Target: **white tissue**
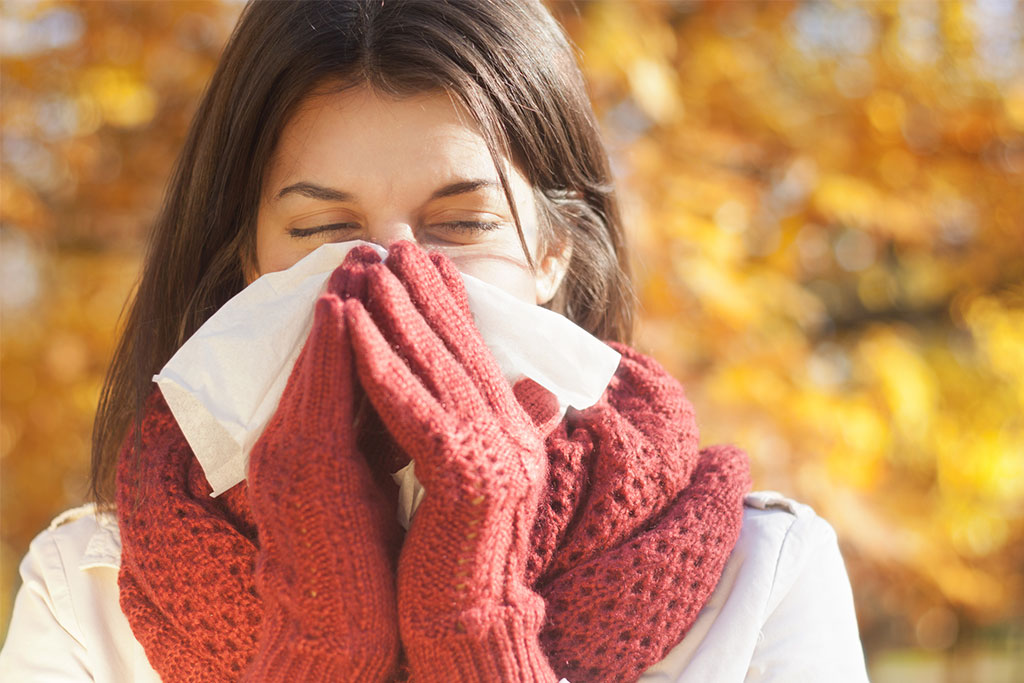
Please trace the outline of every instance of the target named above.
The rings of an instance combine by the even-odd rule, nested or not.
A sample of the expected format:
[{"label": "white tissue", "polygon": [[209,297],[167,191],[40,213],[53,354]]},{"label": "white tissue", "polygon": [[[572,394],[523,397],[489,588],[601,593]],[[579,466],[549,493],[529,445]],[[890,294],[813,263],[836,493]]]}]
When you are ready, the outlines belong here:
[{"label": "white tissue", "polygon": [[[273,414],[293,366],[311,328],[314,303],[323,290],[330,275],[350,250],[365,241],[324,244],[287,270],[263,275],[219,309],[178,351],[154,378],[208,478],[214,497],[245,479],[249,452]],[[467,297],[479,332],[510,383],[527,376],[555,394],[563,410],[570,406],[580,409],[593,405],[600,397],[620,361],[618,353],[561,315],[521,301],[494,286],[464,274]],[[408,499],[406,523],[423,495],[410,466],[393,475]],[[371,244],[384,258],[386,250]]]}]

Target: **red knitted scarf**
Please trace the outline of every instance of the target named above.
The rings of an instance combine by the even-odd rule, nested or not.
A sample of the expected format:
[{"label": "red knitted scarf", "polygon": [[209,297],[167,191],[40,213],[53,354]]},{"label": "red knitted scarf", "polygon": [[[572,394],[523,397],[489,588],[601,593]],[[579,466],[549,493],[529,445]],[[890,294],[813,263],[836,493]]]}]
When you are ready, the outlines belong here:
[{"label": "red knitted scarf", "polygon": [[[531,538],[532,554],[527,566],[527,584],[544,599],[546,613],[539,641],[554,673],[573,681],[635,680],[682,640],[715,587],[740,531],[743,494],[750,488],[747,456],[728,445],[699,450],[694,413],[681,388],[655,361],[617,344],[623,358],[600,403],[580,412],[572,409],[547,437],[548,477]],[[117,503],[123,550],[119,581],[121,606],[155,670],[168,681],[240,680],[261,647],[275,647],[260,637],[264,600],[255,587],[254,573],[261,551],[244,481],[216,499],[161,395],[156,390],[148,401],[141,429],[128,437],[119,462]],[[407,459],[382,434],[379,418],[367,420],[360,438],[378,486],[397,508],[397,490],[389,476]],[[307,669],[280,680],[311,680],[319,676]],[[523,404],[532,417],[541,421],[543,408]],[[385,677],[395,681],[402,676],[399,665]],[[390,551],[397,555],[402,538],[396,538]],[[477,679],[473,672],[461,672],[468,681]],[[366,589],[352,584],[353,594]]]}]

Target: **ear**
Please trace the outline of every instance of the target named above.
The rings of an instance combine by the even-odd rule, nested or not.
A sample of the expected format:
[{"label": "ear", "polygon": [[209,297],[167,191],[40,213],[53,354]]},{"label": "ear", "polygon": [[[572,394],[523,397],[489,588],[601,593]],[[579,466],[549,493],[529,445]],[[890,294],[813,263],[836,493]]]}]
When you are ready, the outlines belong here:
[{"label": "ear", "polygon": [[536,304],[541,305],[546,304],[554,298],[568,270],[572,253],[572,244],[570,239],[565,239],[562,243],[551,247],[537,265],[535,276],[536,292]]}]

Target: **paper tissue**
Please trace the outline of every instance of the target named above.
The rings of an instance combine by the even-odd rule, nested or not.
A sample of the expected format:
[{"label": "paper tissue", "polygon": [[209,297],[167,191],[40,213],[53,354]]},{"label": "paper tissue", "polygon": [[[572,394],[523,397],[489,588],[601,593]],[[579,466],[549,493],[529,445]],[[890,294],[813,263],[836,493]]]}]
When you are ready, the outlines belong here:
[{"label": "paper tissue", "polygon": [[[197,457],[216,496],[245,479],[249,453],[272,415],[311,327],[314,305],[329,277],[350,250],[366,241],[323,244],[289,269],[263,275],[219,309],[179,350],[154,378]],[[478,330],[510,383],[527,376],[555,394],[561,407],[587,408],[598,400],[619,363],[618,353],[561,315],[525,302],[471,276],[463,275],[467,296]],[[401,487],[399,518],[406,527],[423,493],[411,464],[393,475]],[[385,258],[387,252],[379,245],[371,245]]]}]

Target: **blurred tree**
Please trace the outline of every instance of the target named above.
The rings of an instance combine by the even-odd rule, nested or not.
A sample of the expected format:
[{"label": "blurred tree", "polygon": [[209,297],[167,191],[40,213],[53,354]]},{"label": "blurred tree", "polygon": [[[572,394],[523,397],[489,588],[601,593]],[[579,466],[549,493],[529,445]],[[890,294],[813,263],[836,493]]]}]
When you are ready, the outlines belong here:
[{"label": "blurred tree", "polygon": [[60,510],[85,500],[92,419],[102,378],[114,346],[116,320],[136,277],[138,258],[150,222],[160,204],[163,188],[192,114],[240,8],[240,3],[201,2],[65,2],[4,2],[0,38],[2,77],[2,182],[0,186],[0,301],[3,323],[0,357],[0,452],[2,512],[0,522],[0,638],[5,633],[18,564],[32,537]]},{"label": "blurred tree", "polygon": [[[550,4],[576,42],[607,137],[633,236],[643,311],[640,342],[687,384],[708,442],[733,441],[753,454],[757,487],[779,489],[813,504],[836,527],[844,544],[868,649],[895,642],[943,649],[972,626],[1021,618],[1024,556],[1024,300],[1024,9],[1017,2],[679,2],[605,0]],[[0,463],[3,469],[2,583],[7,587],[28,541],[54,513],[82,499],[92,410],[114,335],[114,320],[134,278],[139,248],[195,104],[240,7],[236,2],[9,3],[4,5],[0,288],[4,307]]]},{"label": "blurred tree", "polygon": [[576,40],[632,211],[643,313],[641,340],[691,388],[707,442],[730,440],[751,449],[759,486],[785,490],[811,503],[836,526],[845,545],[868,647],[892,636],[886,617],[899,614],[923,647],[949,646],[948,629],[927,629],[939,607],[956,628],[1020,617],[1024,486],[1024,285],[1024,7],[1014,2],[868,3],[607,2],[555,5]]}]

